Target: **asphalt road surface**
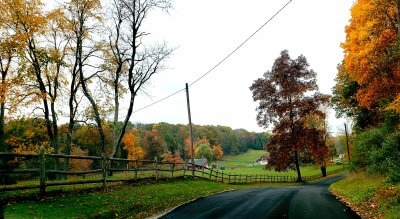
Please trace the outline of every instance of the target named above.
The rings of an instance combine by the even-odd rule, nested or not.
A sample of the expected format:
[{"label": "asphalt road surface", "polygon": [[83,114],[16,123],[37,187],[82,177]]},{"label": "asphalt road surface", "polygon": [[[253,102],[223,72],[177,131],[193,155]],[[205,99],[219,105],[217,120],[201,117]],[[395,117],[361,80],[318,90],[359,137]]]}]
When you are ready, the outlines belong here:
[{"label": "asphalt road surface", "polygon": [[244,189],[222,193],[207,197],[198,199],[175,209],[160,218],[175,218],[179,219],[190,218],[244,218],[248,219],[269,218],[324,219],[335,219],[360,218],[356,213],[339,201],[329,192],[328,188],[330,184],[338,180],[344,176],[338,176],[321,182],[297,186]]}]

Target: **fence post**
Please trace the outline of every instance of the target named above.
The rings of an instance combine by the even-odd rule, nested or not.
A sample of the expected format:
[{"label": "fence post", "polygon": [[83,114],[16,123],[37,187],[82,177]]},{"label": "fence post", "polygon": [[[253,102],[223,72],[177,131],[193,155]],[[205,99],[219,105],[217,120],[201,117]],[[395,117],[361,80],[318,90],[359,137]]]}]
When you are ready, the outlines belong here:
[{"label": "fence post", "polygon": [[102,162],[102,183],[103,188],[106,188],[106,184],[107,170],[106,158],[104,153],[101,154]]},{"label": "fence post", "polygon": [[158,169],[157,164],[158,164],[157,161],[157,157],[154,158],[155,165],[154,169],[155,173],[155,180],[158,181],[158,172],[157,167]]},{"label": "fence post", "polygon": [[172,169],[171,178],[173,178],[174,174],[175,160],[174,160],[172,165]]},{"label": "fence post", "polygon": [[184,164],[183,169],[183,178],[185,178],[185,174],[187,166],[187,160],[185,160],[183,166]]},{"label": "fence post", "polygon": [[247,184],[248,180],[248,175],[246,173],[245,178],[246,178],[245,181]]},{"label": "fence post", "polygon": [[40,177],[40,194],[45,194],[46,190],[46,183],[45,185],[46,178],[45,161],[45,156],[44,151],[45,150],[41,149],[39,151],[39,163],[40,167],[39,171]]},{"label": "fence post", "polygon": [[136,156],[135,165],[135,173],[134,177],[135,181],[137,181],[138,173],[138,156]]},{"label": "fence post", "polygon": [[228,183],[230,183],[231,179],[231,175],[232,174],[228,173]]},{"label": "fence post", "polygon": [[222,183],[224,183],[224,172],[222,170]]},{"label": "fence post", "polygon": [[213,169],[211,167],[209,178],[210,180],[212,176],[212,173]]},{"label": "fence post", "polygon": [[216,171],[216,176],[215,179],[217,183],[218,181],[218,175],[219,171],[217,169]]}]

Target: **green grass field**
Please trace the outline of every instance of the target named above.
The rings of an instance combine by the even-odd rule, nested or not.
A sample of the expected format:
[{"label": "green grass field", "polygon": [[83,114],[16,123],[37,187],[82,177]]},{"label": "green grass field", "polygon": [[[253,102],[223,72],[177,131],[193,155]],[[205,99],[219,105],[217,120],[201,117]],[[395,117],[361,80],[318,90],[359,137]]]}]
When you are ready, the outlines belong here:
[{"label": "green grass field", "polygon": [[[263,150],[248,150],[247,152],[242,154],[236,155],[223,155],[223,161],[219,162],[220,166],[225,168],[224,173],[249,174],[265,174],[277,176],[297,176],[297,172],[293,170],[291,171],[279,172],[272,170],[266,170],[264,165],[259,165],[255,164],[255,161],[262,156],[267,153]],[[313,165],[301,166],[301,172],[302,176],[307,176],[316,175],[321,173],[319,166]],[[331,164],[327,166],[327,171],[332,171],[338,169],[342,169],[344,166]]]}]

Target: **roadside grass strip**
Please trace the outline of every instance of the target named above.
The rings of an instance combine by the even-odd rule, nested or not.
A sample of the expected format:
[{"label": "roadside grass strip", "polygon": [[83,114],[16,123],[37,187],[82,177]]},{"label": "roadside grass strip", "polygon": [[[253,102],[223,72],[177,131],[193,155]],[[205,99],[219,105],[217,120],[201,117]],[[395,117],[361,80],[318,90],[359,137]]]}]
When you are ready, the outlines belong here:
[{"label": "roadside grass strip", "polygon": [[140,185],[123,184],[110,187],[104,190],[100,189],[94,189],[86,191],[60,192],[53,192],[46,196],[27,199],[29,200],[17,200],[6,205],[4,211],[5,218],[143,218],[148,217],[189,201],[203,196],[207,196],[218,192],[230,190],[246,188],[297,185],[294,183],[259,183],[239,185],[224,184],[206,180],[194,179],[181,179],[179,180],[173,180],[163,181],[155,184],[151,182],[146,182]]},{"label": "roadside grass strip", "polygon": [[337,196],[354,210],[366,218],[400,219],[400,184],[396,185],[386,182],[386,178],[379,176],[374,176],[364,172],[350,173],[346,178],[337,182],[333,183],[330,187],[331,192]]}]

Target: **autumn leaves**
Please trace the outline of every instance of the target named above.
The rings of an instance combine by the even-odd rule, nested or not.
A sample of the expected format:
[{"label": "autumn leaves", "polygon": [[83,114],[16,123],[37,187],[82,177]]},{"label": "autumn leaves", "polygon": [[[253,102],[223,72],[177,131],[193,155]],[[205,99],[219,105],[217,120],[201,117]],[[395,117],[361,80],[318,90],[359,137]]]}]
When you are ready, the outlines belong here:
[{"label": "autumn leaves", "polygon": [[[400,6],[400,2],[393,0],[359,0],[352,6],[350,23],[346,28],[346,40],[342,44],[345,54],[344,61],[338,68],[337,83],[333,90],[334,95],[333,102],[336,108],[349,116],[354,116],[358,125],[362,128],[370,126],[375,126],[383,120],[382,111],[392,110],[400,112],[399,100],[400,96],[400,49],[399,16],[398,9]],[[370,121],[365,118],[368,114]]]},{"label": "autumn leaves", "polygon": [[274,125],[273,134],[269,142],[265,147],[270,154],[269,165],[280,171],[295,166],[298,173],[298,181],[301,181],[300,164],[301,155],[307,153],[314,155],[315,160],[325,168],[328,156],[328,149],[325,143],[326,139],[327,131],[325,124],[325,114],[321,109],[328,101],[328,96],[321,94],[317,92],[316,73],[308,68],[309,64],[304,56],[300,56],[295,59],[291,59],[287,50],[280,53],[282,54],[275,61],[271,70],[264,74],[264,78],[260,78],[254,81],[250,89],[252,91],[254,101],[260,102],[257,108],[257,121],[260,126],[268,127],[270,125]]}]

